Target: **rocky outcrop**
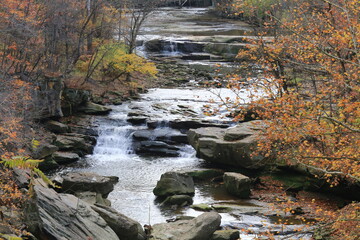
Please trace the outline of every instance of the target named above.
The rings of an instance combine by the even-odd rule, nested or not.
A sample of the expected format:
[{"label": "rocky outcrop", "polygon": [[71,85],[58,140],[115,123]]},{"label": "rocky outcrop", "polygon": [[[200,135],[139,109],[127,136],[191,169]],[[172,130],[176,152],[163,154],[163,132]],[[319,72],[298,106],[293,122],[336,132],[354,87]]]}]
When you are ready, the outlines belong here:
[{"label": "rocky outcrop", "polygon": [[251,169],[258,169],[263,167],[268,163],[266,158],[261,155],[253,155],[257,145],[257,141],[261,134],[261,130],[265,128],[263,121],[257,120],[240,124],[235,127],[226,129],[218,128],[202,128],[189,130],[188,135],[189,143],[196,149],[198,157],[208,161],[222,164]]},{"label": "rocky outcrop", "polygon": [[218,228],[221,222],[221,217],[218,213],[212,212],[204,213],[197,217],[191,220],[182,220],[170,223],[159,224],[155,224],[151,233],[152,237],[149,239],[156,240],[170,240],[174,239],[179,240],[209,240],[213,234]]},{"label": "rocky outcrop", "polygon": [[108,225],[101,216],[90,207],[90,205],[70,194],[58,194],[52,189],[36,184],[34,188],[35,195],[32,203],[28,206],[26,214],[26,221],[28,226],[28,230],[32,233],[39,239],[55,239],[82,240],[86,239],[101,240],[105,239],[110,240],[119,240],[119,238],[113,230]]},{"label": "rocky outcrop", "polygon": [[57,135],[56,139],[54,143],[61,151],[69,151],[74,152],[80,155],[81,156],[92,153],[93,149],[93,145],[92,140],[88,139],[88,141],[86,136],[76,135]]},{"label": "rocky outcrop", "polygon": [[98,205],[92,207],[92,209],[98,213],[106,222],[110,227],[117,235],[121,240],[143,240],[147,239],[144,231],[141,225],[137,222],[121,214],[112,208]]},{"label": "rocky outcrop", "polygon": [[208,169],[206,170],[200,170],[189,172],[187,172],[188,175],[192,177],[195,181],[198,180],[198,181],[205,180],[210,180],[221,177],[224,175],[224,171],[219,169]]},{"label": "rocky outcrop", "polygon": [[187,174],[174,172],[169,172],[162,174],[161,178],[157,183],[156,187],[154,188],[153,193],[157,196],[161,197],[165,197],[175,195],[194,195],[195,191],[194,184],[192,177],[188,176]]},{"label": "rocky outcrop", "polygon": [[88,192],[86,191],[100,193],[105,199],[114,188],[114,186],[118,181],[118,177],[110,176],[101,176],[94,173],[80,172],[74,172],[72,173],[68,173],[61,176],[55,178],[58,183],[61,184],[61,191],[69,193],[84,192]]},{"label": "rocky outcrop", "polygon": [[224,175],[224,182],[226,190],[231,194],[241,198],[249,198],[250,192],[250,188],[251,182],[250,178],[246,176],[239,173],[231,172],[226,172]]},{"label": "rocky outcrop", "polygon": [[45,127],[50,131],[54,133],[68,133],[70,130],[69,126],[60,122],[52,120],[50,120],[45,123]]},{"label": "rocky outcrop", "polygon": [[62,93],[64,85],[62,76],[50,76],[45,75],[39,79],[38,84],[38,88],[34,92],[33,100],[35,98],[35,108],[33,112],[35,118],[39,119],[56,118],[62,117],[63,113],[61,107],[61,101]]},{"label": "rocky outcrop", "polygon": [[86,103],[90,101],[90,92],[86,90],[74,89],[69,88],[65,88],[62,94],[62,99],[61,106],[64,113],[64,115],[70,115],[76,113],[77,113],[79,107],[86,104]]}]

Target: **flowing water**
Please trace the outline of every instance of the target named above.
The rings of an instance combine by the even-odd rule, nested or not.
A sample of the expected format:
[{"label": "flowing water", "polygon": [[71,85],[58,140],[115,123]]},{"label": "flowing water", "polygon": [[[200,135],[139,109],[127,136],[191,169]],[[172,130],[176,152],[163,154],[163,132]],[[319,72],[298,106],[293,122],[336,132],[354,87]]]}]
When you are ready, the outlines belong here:
[{"label": "flowing water", "polygon": [[[97,118],[96,123],[99,133],[98,141],[93,154],[86,157],[82,167],[73,167],[66,171],[89,171],[104,175],[118,176],[120,180],[115,186],[114,190],[109,196],[113,207],[120,212],[138,221],[142,224],[152,224],[164,222],[168,219],[179,215],[196,216],[202,213],[187,207],[174,209],[161,206],[152,193],[153,189],[163,173],[170,171],[187,171],[210,168],[206,162],[196,157],[194,149],[187,144],[178,144],[180,157],[146,157],[135,154],[133,146],[133,133],[138,130],[147,129],[147,125],[133,125],[128,122],[129,113],[139,113],[150,121],[159,123],[157,129],[171,133],[179,132],[177,130],[169,128],[169,122],[174,120],[183,121],[191,119],[200,119],[218,122],[229,122],[225,117],[226,111],[221,112],[223,117],[207,117],[202,114],[203,106],[209,104],[210,98],[215,98],[214,104],[218,104],[214,94],[205,89],[183,88],[176,89],[152,89],[138,100],[125,103],[119,106],[112,106],[113,110],[109,116]],[[218,34],[224,35],[245,34],[250,30],[245,24],[210,18],[206,15],[205,9],[184,9],[180,10],[168,9],[156,13],[142,32],[142,39],[166,38],[174,40],[167,51],[169,55],[177,55],[177,45],[176,40],[200,36]],[[204,203],[212,205],[221,204],[226,204],[232,207],[231,212],[219,212],[222,216],[222,226],[240,229],[244,228],[255,231],[255,234],[242,234],[241,239],[254,239],[257,233],[270,229],[288,234],[292,233],[297,224],[285,227],[277,225],[270,215],[271,211],[265,203],[253,200],[240,200],[228,195],[220,184],[212,183],[198,183],[194,198],[194,204]],[[234,93],[226,89],[212,89],[223,96],[234,96]],[[248,101],[248,93],[244,91],[239,94],[244,102]],[[194,16],[201,17],[193,21]],[[302,239],[308,239],[308,235]]]}]

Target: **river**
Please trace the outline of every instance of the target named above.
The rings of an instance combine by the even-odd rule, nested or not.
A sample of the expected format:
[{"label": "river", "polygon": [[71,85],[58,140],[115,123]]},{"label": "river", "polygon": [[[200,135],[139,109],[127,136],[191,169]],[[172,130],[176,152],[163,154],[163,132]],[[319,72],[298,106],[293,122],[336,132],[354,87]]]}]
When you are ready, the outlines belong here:
[{"label": "river", "polygon": [[[137,154],[134,150],[134,132],[148,128],[146,122],[157,123],[152,136],[156,136],[156,131],[164,131],[174,134],[182,134],[179,130],[170,128],[169,121],[204,120],[221,124],[228,124],[230,120],[225,117],[226,111],[222,112],[222,117],[208,117],[203,114],[203,106],[208,105],[211,99],[215,99],[212,104],[219,104],[214,94],[206,89],[191,87],[172,89],[150,89],[148,93],[142,94],[138,100],[124,103],[119,106],[112,106],[113,111],[107,117],[96,117],[96,123],[99,133],[98,141],[93,154],[88,156],[76,167],[67,168],[63,171],[89,171],[104,175],[118,176],[120,180],[115,186],[114,190],[109,196],[113,207],[120,212],[140,222],[142,225],[160,223],[179,215],[196,216],[202,213],[189,207],[185,207],[174,209],[161,206],[154,196],[152,191],[161,175],[168,171],[189,171],[199,169],[207,169],[213,167],[195,156],[195,150],[187,144],[176,144],[179,153],[178,157],[145,156]],[[142,40],[147,41],[159,38],[174,42],[195,41],[211,36],[237,36],[250,34],[251,28],[244,23],[228,20],[210,18],[205,9],[176,9],[166,8],[154,13],[145,26],[141,34]],[[244,228],[255,231],[251,234],[241,234],[241,239],[253,239],[260,233],[270,229],[290,234],[300,225],[279,226],[271,216],[271,210],[267,204],[254,200],[241,200],[228,195],[220,184],[204,182],[197,184],[194,199],[194,204],[205,203],[210,205],[217,204],[227,204],[232,206],[232,210],[228,212],[221,212],[222,220],[222,226],[240,229]],[[145,124],[131,124],[128,120],[134,116],[139,119],[145,118]],[[218,88],[212,91],[221,92],[222,96],[234,96],[230,90]],[[244,102],[248,100],[247,91],[242,91],[241,96]],[[206,58],[201,63],[210,65],[217,63]],[[171,54],[177,56],[186,54],[173,49]],[[186,64],[195,64],[190,60],[178,59]],[[147,54],[164,54],[166,51],[156,53],[143,50]],[[301,239],[308,239],[310,235],[306,235]]]}]

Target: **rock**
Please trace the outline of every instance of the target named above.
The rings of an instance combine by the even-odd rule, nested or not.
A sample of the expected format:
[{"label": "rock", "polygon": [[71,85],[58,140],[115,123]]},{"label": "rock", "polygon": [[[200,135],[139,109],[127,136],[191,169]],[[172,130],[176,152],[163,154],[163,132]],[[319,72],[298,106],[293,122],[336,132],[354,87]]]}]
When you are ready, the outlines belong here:
[{"label": "rock", "polygon": [[62,94],[62,100],[61,104],[62,110],[66,116],[68,116],[78,112],[78,108],[81,106],[86,105],[86,103],[90,101],[90,92],[86,90],[74,89],[69,88],[65,88]]},{"label": "rock", "polygon": [[80,158],[78,154],[69,152],[62,152],[58,151],[58,152],[53,153],[53,160],[59,164],[65,164],[75,162],[79,160],[80,160]]},{"label": "rock", "polygon": [[60,75],[56,76],[49,76],[45,75],[45,76],[39,78],[36,85],[40,87],[36,89],[35,97],[33,106],[36,108],[32,111],[34,119],[43,119],[56,118],[63,117],[63,113],[61,108],[61,104],[62,92],[64,87],[63,80],[63,76]]},{"label": "rock", "polygon": [[81,106],[78,107],[78,111],[79,111],[86,114],[95,115],[104,115],[108,114],[111,110],[111,108],[105,107],[105,106],[90,102],[87,102],[85,105]]},{"label": "rock", "polygon": [[219,169],[209,169],[205,170],[201,170],[189,172],[187,172],[188,175],[192,177],[195,181],[198,180],[209,180],[215,178],[220,177],[224,175],[224,171]]},{"label": "rock", "polygon": [[75,196],[84,201],[88,203],[94,205],[92,204],[97,204],[107,206],[111,206],[111,202],[107,199],[104,199],[100,193],[85,191],[87,192],[77,192],[76,191]]},{"label": "rock", "polygon": [[154,52],[161,52],[163,48],[162,45],[162,41],[158,39],[155,39],[145,42],[145,47],[147,51]]},{"label": "rock", "polygon": [[66,151],[70,151],[78,153],[80,155],[88,154],[92,153],[93,149],[92,145],[86,142],[86,141],[83,137],[75,136],[61,135],[57,135],[57,137],[54,143],[59,149],[59,150]]},{"label": "rock", "polygon": [[45,128],[52,132],[57,133],[68,133],[70,130],[69,126],[68,126],[65,124],[58,122],[59,121],[49,120],[51,121],[47,121],[44,126],[45,126]]},{"label": "rock", "polygon": [[118,177],[112,176],[101,176],[94,173],[80,172],[72,172],[61,176],[62,180],[62,186],[61,190],[65,192],[73,193],[78,192],[85,192],[87,191],[99,193],[105,198],[107,197],[110,192],[114,190],[114,186],[118,181]]},{"label": "rock", "polygon": [[134,220],[123,215],[118,212],[112,208],[103,206],[96,205],[91,208],[98,213],[107,223],[117,235],[121,240],[143,240],[147,239],[144,231],[140,224]]},{"label": "rock", "polygon": [[148,118],[146,117],[130,117],[126,119],[128,120],[127,121],[132,124],[135,125],[140,125],[145,124]]},{"label": "rock", "polygon": [[180,132],[176,130],[164,128],[156,128],[158,129],[154,129],[148,130],[149,129],[143,130],[138,130],[133,133],[133,138],[136,140],[142,140],[140,141],[147,140],[152,140],[161,141],[172,144],[175,143],[188,143],[187,139],[187,135]]},{"label": "rock", "polygon": [[161,179],[158,181],[156,186],[153,191],[153,193],[157,196],[161,197],[165,197],[175,195],[194,195],[195,191],[194,183],[192,177],[189,176],[183,173],[172,172],[168,172],[161,175]]},{"label": "rock", "polygon": [[32,157],[36,159],[43,159],[47,157],[52,155],[55,152],[59,150],[59,148],[57,146],[45,143],[44,144],[40,144],[35,150],[32,154]]},{"label": "rock", "polygon": [[213,210],[212,207],[206,204],[197,204],[189,206],[195,210],[202,211],[209,211]]},{"label": "rock", "polygon": [[262,120],[258,120],[239,124],[233,128],[226,129],[216,128],[202,128],[189,130],[188,135],[189,143],[196,149],[198,157],[208,161],[222,164],[251,169],[258,169],[263,167],[268,163],[268,159],[261,155],[254,155],[253,153],[257,146],[257,139],[260,137],[261,131],[259,131],[265,127]]},{"label": "rock", "polygon": [[192,204],[193,200],[191,196],[187,195],[174,195],[166,198],[164,202],[160,203],[163,205],[171,205],[186,206]]},{"label": "rock", "polygon": [[224,183],[227,191],[232,194],[238,197],[243,198],[249,198],[250,192],[250,188],[251,182],[250,178],[246,176],[239,173],[229,172],[225,172],[224,177]]},{"label": "rock", "polygon": [[27,188],[30,181],[31,175],[31,173],[29,169],[15,168],[13,168],[13,173],[15,180],[16,183],[19,188]]},{"label": "rock", "polygon": [[134,147],[134,151],[138,154],[140,155],[151,156],[174,157],[180,156],[179,155],[179,148],[175,147],[176,146],[171,146],[163,142],[159,141],[141,141],[138,145]]},{"label": "rock", "polygon": [[115,233],[100,216],[100,215],[91,208],[90,205],[70,194],[58,194],[52,189],[36,184],[34,188],[35,193],[32,204],[28,205],[25,216],[28,230],[40,239],[62,239],[81,240],[86,239],[101,240],[105,239],[110,240],[119,240],[118,236]]},{"label": "rock", "polygon": [[153,225],[153,229],[150,240],[170,240],[174,239],[179,240],[209,240],[213,234],[217,229],[220,225],[221,221],[221,217],[218,213],[212,212],[204,213],[197,217],[191,220],[182,220],[174,222]]},{"label": "rock", "polygon": [[238,230],[217,230],[219,231],[215,231],[211,239],[209,240],[235,240],[240,239],[240,235]]},{"label": "rock", "polygon": [[169,124],[170,127],[176,129],[184,129],[186,130],[191,128],[194,129],[206,127],[210,127],[227,128],[229,127],[229,124],[213,123],[205,121],[199,120],[173,120],[175,121],[170,121]]},{"label": "rock", "polygon": [[39,164],[39,169],[43,171],[48,171],[53,170],[59,167],[59,164],[56,162],[54,160],[52,156],[50,156],[43,159],[44,161]]}]

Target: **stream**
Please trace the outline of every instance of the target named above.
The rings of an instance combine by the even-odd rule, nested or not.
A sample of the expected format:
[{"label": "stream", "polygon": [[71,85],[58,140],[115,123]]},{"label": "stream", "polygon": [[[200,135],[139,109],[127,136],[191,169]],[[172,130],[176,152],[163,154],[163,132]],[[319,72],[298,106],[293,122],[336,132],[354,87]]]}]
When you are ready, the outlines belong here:
[{"label": "stream", "polygon": [[[211,91],[195,87],[185,87],[172,89],[151,89],[146,93],[141,95],[139,99],[116,106],[112,106],[113,111],[108,116],[95,118],[99,134],[98,140],[93,154],[86,157],[77,166],[68,168],[63,171],[79,171],[94,172],[101,175],[107,175],[118,176],[120,180],[115,186],[114,190],[108,197],[114,208],[123,214],[139,222],[143,225],[161,223],[176,216],[197,216],[203,213],[188,207],[173,208],[161,206],[152,192],[162,173],[170,171],[191,171],[213,168],[203,160],[197,158],[195,150],[186,143],[174,143],[177,153],[176,157],[150,155],[139,154],[135,149],[136,141],[133,134],[146,129],[151,125],[150,139],[155,140],[160,135],[173,136],[184,136],[185,130],[180,127],[173,127],[177,124],[190,121],[223,125],[231,125],[231,121],[225,117],[226,111],[220,111],[220,116],[214,117],[208,117],[203,114],[204,105],[209,105],[210,99],[214,99],[211,104],[220,104]],[[137,48],[146,56],[172,56],[180,62],[190,65],[214,65],[218,62],[227,62],[220,56],[216,56],[212,53],[201,51],[204,57],[199,60],[184,60],[184,56],[195,54],[186,50],[178,50],[179,44],[190,43],[197,45],[202,45],[216,38],[238,37],[251,34],[251,28],[244,23],[231,20],[218,19],[208,16],[206,9],[178,9],[166,8],[154,13],[145,25],[140,37],[143,42],[161,39],[163,48],[160,52],[148,51],[144,45]],[[200,182],[196,184],[194,204],[224,205],[231,206],[231,211],[220,211],[223,228],[248,229],[254,232],[246,234],[241,232],[241,239],[254,239],[258,234],[268,230],[281,232],[276,239],[290,238],[295,229],[303,226],[298,222],[293,225],[281,226],[277,224],[270,209],[267,204],[256,200],[241,200],[229,195],[219,183]],[[213,90],[225,97],[232,97],[234,93],[227,89],[218,88]],[[311,235],[305,234],[290,239],[310,239]],[[249,98],[244,90],[241,94],[244,102]]]}]

